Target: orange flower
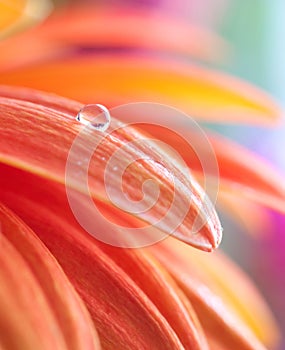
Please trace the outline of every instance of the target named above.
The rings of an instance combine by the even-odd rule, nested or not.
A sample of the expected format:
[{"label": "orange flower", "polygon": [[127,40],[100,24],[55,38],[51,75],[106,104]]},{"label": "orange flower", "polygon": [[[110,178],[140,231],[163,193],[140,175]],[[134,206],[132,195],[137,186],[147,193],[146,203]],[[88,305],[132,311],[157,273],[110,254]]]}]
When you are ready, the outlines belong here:
[{"label": "orange flower", "polygon": [[[40,91],[17,87],[21,85],[53,92],[85,102],[98,101],[111,107],[122,103],[147,100],[173,105],[199,118],[218,120],[248,120],[252,122],[272,123],[278,118],[279,108],[265,93],[238,80],[200,67],[162,58],[161,51],[210,56],[202,45],[183,46],[188,33],[197,33],[213,44],[225,45],[218,39],[199,29],[171,22],[165,18],[148,22],[146,13],[102,9],[94,14],[90,9],[71,8],[62,13],[56,14],[38,27],[1,42],[0,82],[7,85],[0,88],[1,133],[0,145],[1,161],[1,195],[0,218],[1,222],[0,321],[0,343],[4,349],[212,349],[261,349],[274,347],[278,341],[279,333],[273,316],[252,282],[231,262],[219,252],[208,254],[194,250],[190,245],[205,251],[213,251],[221,241],[222,229],[214,207],[206,200],[198,183],[204,176],[197,154],[190,150],[174,132],[153,124],[125,125],[113,115],[109,134],[93,129],[86,132],[77,163],[70,155],[70,151],[82,126],[75,118],[83,103]],[[231,202],[244,197],[283,211],[284,191],[280,187],[280,176],[255,155],[231,142],[208,134],[220,168],[221,204],[224,196]],[[106,170],[110,158],[121,149],[125,156],[138,160],[125,169],[123,178],[113,169],[108,188],[115,191],[121,184],[128,199],[139,200],[141,195],[140,185],[150,178],[156,181],[160,190],[158,198],[150,191],[146,200],[156,200],[149,210],[129,213],[115,206],[106,193]],[[151,59],[143,57],[137,51],[127,55],[115,53],[70,56],[71,50],[81,45],[103,46],[157,49],[159,54]],[[118,246],[139,241],[137,237],[125,235],[129,227],[138,228],[147,226],[145,233],[153,240],[161,240],[166,235],[173,235],[153,246],[133,249]],[[167,152],[151,142],[135,143],[145,137],[158,139],[167,143],[179,153],[193,173],[190,180]],[[95,139],[97,147],[88,166],[88,181],[90,196],[101,214],[94,217],[88,205],[89,194],[84,191],[82,176],[86,149]],[[76,220],[65,189],[74,195],[95,233],[95,239]],[[166,29],[174,26],[181,41],[159,40]],[[118,31],[111,28],[107,32],[98,30],[95,35],[90,35],[90,27],[84,26],[85,20],[96,29],[106,28],[111,19]],[[173,202],[174,192],[177,197],[171,219],[160,226],[156,222],[168,213]],[[205,146],[190,128],[187,132],[202,153]],[[153,24],[155,31],[133,31],[138,21],[142,25]],[[25,44],[29,51],[16,58],[14,49]],[[203,223],[198,233],[191,232],[196,220]],[[74,172],[68,182],[66,168],[71,162]],[[191,204],[181,221],[181,213],[186,203]],[[151,115],[153,121],[162,122],[157,115]],[[173,222],[181,223],[173,231]],[[100,222],[100,215],[108,219]],[[114,246],[107,244],[109,238]]]}]

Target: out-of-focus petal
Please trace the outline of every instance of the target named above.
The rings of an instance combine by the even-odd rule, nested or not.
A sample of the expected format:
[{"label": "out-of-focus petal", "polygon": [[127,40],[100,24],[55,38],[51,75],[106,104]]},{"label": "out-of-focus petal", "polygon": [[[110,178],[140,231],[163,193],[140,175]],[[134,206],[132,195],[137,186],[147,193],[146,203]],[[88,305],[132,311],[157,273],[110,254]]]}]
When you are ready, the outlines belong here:
[{"label": "out-of-focus petal", "polygon": [[[207,136],[212,147],[219,167],[219,191],[230,195],[234,195],[239,197],[242,192],[242,198],[248,198],[258,203],[282,212],[285,210],[285,188],[283,178],[271,165],[257,155],[234,142],[208,131]],[[202,187],[206,177],[217,176],[213,168],[213,174],[211,168],[204,169],[200,159],[207,159],[207,153],[208,148],[205,144],[205,140],[198,135],[193,130],[185,131],[185,126],[183,125],[184,130],[183,135],[187,135],[190,146],[184,142],[182,148],[181,144],[183,141],[181,137],[171,130],[165,129],[161,132],[160,128],[149,124],[141,125],[141,128],[157,138],[165,142],[178,151],[183,158],[185,162],[193,172],[202,185]],[[152,120],[156,123],[156,115]],[[162,122],[159,118],[158,122]]]},{"label": "out-of-focus petal", "polygon": [[249,200],[245,197],[237,197],[235,192],[225,191],[220,191],[218,195],[218,200],[217,204],[219,209],[229,217],[247,233],[251,235],[256,238],[261,236],[265,236],[270,235],[273,229],[273,224],[271,219],[267,208],[261,206],[257,203]]},{"label": "out-of-focus petal", "polygon": [[27,0],[14,0],[13,2],[9,2],[5,1],[0,3],[0,28],[1,32],[4,28],[8,27],[16,22],[21,17],[27,2]]},{"label": "out-of-focus petal", "polygon": [[[11,1],[1,1],[0,6],[0,39],[6,38],[6,37],[37,23],[45,18],[50,12],[52,8],[52,4],[50,0],[43,0],[39,1],[35,0],[13,0]],[[5,48],[3,52],[1,53],[5,52]]]},{"label": "out-of-focus petal", "polygon": [[226,51],[226,42],[216,34],[205,28],[201,28],[198,24],[193,24],[186,21],[181,18],[177,19],[156,10],[149,11],[142,8],[128,7],[105,6],[97,7],[71,6],[60,14],[58,13],[46,23],[44,29],[44,39],[59,42],[63,45],[94,48],[98,47],[101,48],[135,48],[149,50],[154,50],[157,52],[165,51],[169,54],[173,53],[178,54],[187,54],[198,58],[211,60],[222,56]]},{"label": "out-of-focus petal", "polygon": [[55,259],[30,228],[26,225],[8,209],[0,203],[0,214],[1,230],[0,243],[1,251],[0,258],[1,262],[0,277],[0,302],[1,306],[0,325],[1,332],[0,343],[7,349],[73,349],[100,349],[100,345],[91,320],[85,307]]},{"label": "out-of-focus petal", "polygon": [[220,176],[224,179],[224,183],[221,182],[221,190],[237,193],[242,190],[245,197],[250,198],[264,205],[280,211],[284,213],[285,207],[285,194],[284,177],[278,173],[275,169],[258,155],[231,141],[221,137],[216,136],[210,137],[211,142],[215,150],[216,155],[220,165]]},{"label": "out-of-focus petal", "polygon": [[[221,38],[208,30],[193,24],[164,15],[157,11],[147,11],[133,7],[95,6],[72,6],[59,10],[39,27],[28,31],[0,43],[1,56],[0,61],[0,69],[19,66],[29,63],[34,63],[42,59],[48,59],[53,55],[57,56],[62,53],[84,48],[91,49],[111,48],[130,49],[130,48],[161,53],[190,55],[197,58],[208,60],[217,60],[227,54],[227,46]],[[30,50],[23,51],[22,55],[18,55],[17,47],[23,44]],[[48,47],[49,52],[44,49]]]},{"label": "out-of-focus petal", "polygon": [[1,72],[0,83],[10,85],[20,85],[54,92],[67,97],[75,98],[83,102],[90,103],[95,99],[110,107],[125,103],[143,101],[167,104],[177,108],[196,118],[214,121],[233,122],[237,121],[250,123],[271,124],[277,120],[281,114],[281,109],[267,94],[252,86],[235,78],[198,66],[175,61],[152,58],[147,58],[137,55],[113,55],[100,55],[57,60],[11,71]]},{"label": "out-of-focus petal", "polygon": [[[245,324],[262,341],[270,348],[275,346],[279,337],[279,331],[272,315],[265,302],[255,287],[241,270],[220,253],[208,255],[200,254],[189,250],[184,246],[168,238],[166,241],[149,248],[154,255],[161,261],[172,274],[182,289],[190,299],[201,322],[205,326],[205,330],[207,337],[214,338],[216,343],[221,343],[222,348],[255,349],[263,349],[261,345],[248,330],[245,329]],[[204,298],[208,302],[206,307],[200,302]]]}]

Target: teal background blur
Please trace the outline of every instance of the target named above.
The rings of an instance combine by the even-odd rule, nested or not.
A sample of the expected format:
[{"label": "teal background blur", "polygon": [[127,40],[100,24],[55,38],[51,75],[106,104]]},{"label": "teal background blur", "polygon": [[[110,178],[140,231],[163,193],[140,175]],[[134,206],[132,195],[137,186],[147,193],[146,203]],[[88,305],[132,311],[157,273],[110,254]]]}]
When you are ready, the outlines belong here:
[{"label": "teal background blur", "polygon": [[[229,0],[217,21],[210,25],[232,44],[233,51],[230,60],[215,67],[242,78],[266,90],[285,108],[285,0]],[[248,272],[259,287],[273,310],[279,322],[283,336],[283,341],[279,350],[285,349],[285,222],[284,216],[268,211],[272,221],[272,230],[258,240],[244,233],[242,229],[226,218],[222,218],[225,229],[224,241],[222,247]],[[235,140],[261,155],[277,167],[285,175],[285,115],[279,126],[272,128],[233,125],[206,125],[213,129]],[[218,4],[218,0],[213,1]]]},{"label": "teal background blur", "polygon": [[[272,94],[284,108],[285,104],[285,16],[285,0],[249,0],[245,1],[235,0],[229,0],[227,8],[216,28],[233,46],[232,59],[225,64],[218,67],[231,73],[254,83]],[[282,126],[275,129],[242,127],[237,125],[233,127],[229,126],[217,127],[216,130],[230,136],[240,142],[249,145],[253,150],[257,150],[268,158],[272,159],[281,171],[285,172],[285,163],[284,144],[285,128],[283,119]]]}]

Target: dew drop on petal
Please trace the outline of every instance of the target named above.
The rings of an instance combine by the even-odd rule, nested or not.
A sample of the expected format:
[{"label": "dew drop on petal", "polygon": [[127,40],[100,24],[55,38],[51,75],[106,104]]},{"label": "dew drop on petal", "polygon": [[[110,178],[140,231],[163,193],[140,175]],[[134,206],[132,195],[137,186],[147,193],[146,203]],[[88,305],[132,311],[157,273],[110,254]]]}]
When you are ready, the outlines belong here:
[{"label": "dew drop on petal", "polygon": [[85,125],[91,126],[92,127],[98,131],[99,131],[103,132],[107,130],[109,126],[111,121],[111,117],[108,109],[104,106],[100,104],[88,104],[83,107],[79,112],[76,117],[76,120]]}]

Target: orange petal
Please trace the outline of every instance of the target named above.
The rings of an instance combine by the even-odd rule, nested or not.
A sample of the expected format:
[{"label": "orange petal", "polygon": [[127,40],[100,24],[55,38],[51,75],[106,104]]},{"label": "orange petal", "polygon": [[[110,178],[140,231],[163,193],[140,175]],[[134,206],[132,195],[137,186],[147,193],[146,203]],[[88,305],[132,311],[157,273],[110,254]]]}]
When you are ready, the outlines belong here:
[{"label": "orange petal", "polygon": [[8,26],[15,23],[21,16],[23,12],[27,2],[27,0],[14,0],[12,4],[0,2],[0,30],[2,30]]},{"label": "orange petal", "polygon": [[194,269],[203,281],[208,285],[211,290],[222,298],[225,302],[252,330],[260,340],[270,348],[275,348],[278,343],[280,334],[274,318],[265,301],[261,296],[255,286],[244,272],[220,251],[209,256],[198,254],[194,251],[189,260]]},{"label": "orange petal", "polygon": [[260,156],[231,141],[221,137],[213,136],[210,139],[215,151],[220,167],[220,174],[223,179],[221,183],[221,190],[223,191],[236,193],[243,192],[244,196],[252,199],[264,205],[283,212],[285,211],[285,195],[284,176],[281,175],[264,160]]},{"label": "orange petal", "polygon": [[108,254],[139,286],[155,304],[177,334],[185,349],[207,349],[208,345],[198,320],[192,306],[165,269],[149,254],[144,251],[137,249],[128,250],[111,247],[110,245],[101,245],[102,250]]},{"label": "orange petal", "polygon": [[[186,130],[184,125],[183,135],[187,135],[188,144],[178,135],[165,127],[162,132],[160,127],[149,124],[143,124],[140,128],[171,146],[178,152],[185,162],[193,172],[203,188],[206,179],[215,176],[219,176],[219,192],[237,197],[248,198],[258,203],[282,212],[285,212],[285,194],[284,177],[257,155],[236,143],[221,136],[209,132],[205,135],[210,145],[205,144],[205,138],[203,138],[193,129]],[[215,155],[219,169],[209,166],[205,169],[205,160],[210,158],[209,149]],[[155,115],[152,122],[161,122]],[[204,164],[200,162],[204,159]]]},{"label": "orange petal", "polygon": [[99,342],[90,318],[84,306],[54,258],[43,244],[27,226],[9,210],[0,204],[1,235],[0,239],[1,251],[0,258],[1,262],[0,277],[0,302],[1,306],[0,327],[0,341],[5,349],[49,349],[53,348],[70,349],[100,349]]},{"label": "orange petal", "polygon": [[74,219],[66,199],[65,190],[63,186],[16,169],[4,166],[1,170],[5,172],[5,185],[1,194],[4,200],[37,234],[54,255],[86,304],[98,331],[103,348],[115,350],[130,349],[136,348],[169,350],[176,349],[182,350],[183,347],[177,335],[155,305],[131,278],[113,261],[112,257],[105,253],[97,242],[78,225]]},{"label": "orange petal", "polygon": [[[154,255],[161,261],[172,274],[175,279],[192,303],[201,323],[205,330],[207,337],[215,339],[215,342],[223,344],[222,348],[235,349],[263,349],[261,345],[249,330],[250,330],[263,342],[271,348],[276,346],[279,336],[279,332],[273,317],[265,302],[256,289],[242,271],[224,256],[220,253],[208,255],[203,254],[199,254],[176,242],[169,238],[164,242],[149,248]],[[207,301],[207,306],[201,300]]]},{"label": "orange petal", "polygon": [[250,201],[245,197],[238,197],[235,193],[227,191],[220,191],[218,195],[218,208],[224,213],[234,220],[237,225],[241,226],[242,230],[256,238],[263,236],[270,235],[273,230],[273,224],[268,210],[255,202]]},{"label": "orange petal", "polygon": [[[124,191],[132,198],[140,197],[142,183],[151,178],[159,185],[160,192],[158,199],[151,191],[146,197],[146,203],[154,206],[146,211],[139,212],[136,216],[164,231],[167,234],[171,234],[198,248],[205,250],[211,250],[217,246],[221,239],[221,227],[215,211],[211,204],[204,200],[204,195],[194,179],[189,180],[170,161],[160,154],[158,149],[145,143],[141,146],[128,144],[127,152],[123,148],[127,142],[140,139],[141,135],[131,127],[116,129],[110,136],[95,131],[83,138],[79,156],[85,159],[84,147],[98,139],[101,143],[102,134],[104,139],[93,156],[89,171],[90,188],[94,201],[111,204],[105,192],[104,175],[105,168],[109,158],[116,151],[123,149],[123,154],[117,159],[119,168],[122,164],[121,157],[126,158],[131,156],[135,159],[142,159],[141,163],[136,161],[133,167],[128,167],[124,173]],[[55,180],[64,184],[65,178],[65,167],[72,143],[81,126],[75,119],[78,110],[75,102],[68,103],[65,99],[37,93],[33,98],[44,101],[45,107],[39,104],[14,99],[2,98],[0,103],[3,120],[3,135],[0,142],[0,150],[3,162]],[[84,192],[82,173],[84,169],[78,162],[74,162],[74,177],[68,185]],[[109,174],[111,176],[109,186],[115,190],[121,186],[121,176],[114,171]],[[201,229],[196,235],[192,234],[192,227],[194,222],[201,222]],[[113,127],[121,125],[113,117],[112,122]],[[163,218],[166,214],[167,221],[158,219]],[[153,195],[157,201],[153,204]],[[58,103],[62,106],[57,109]],[[175,192],[175,203],[173,198]],[[185,218],[180,215],[185,214]]]},{"label": "orange petal", "polygon": [[[76,235],[72,239],[75,247],[83,245],[81,240],[85,240],[89,247],[95,246],[102,251],[99,255],[106,255],[127,274],[147,296],[156,307],[172,328],[185,348],[198,349],[207,349],[207,343],[198,320],[189,302],[166,271],[153,259],[147,254],[137,249],[123,249],[110,246],[88,238],[81,232],[76,231]],[[3,192],[4,200],[10,204],[26,221],[30,223],[40,236],[49,246],[52,251],[58,248],[50,247],[48,240],[57,241],[56,245],[61,247],[55,255],[61,262],[66,254],[63,248],[66,238],[56,239],[57,234],[61,236],[70,235],[72,222],[69,217],[70,211],[65,208],[69,206],[64,197],[64,189],[55,189],[53,185],[45,181],[41,181],[44,187],[36,186],[37,180],[34,176],[30,177],[33,184],[33,191],[29,191],[29,176],[24,176],[25,180],[18,181],[18,185],[14,186],[15,180],[23,177],[21,172],[17,171],[14,175],[6,174],[10,179],[10,185],[6,184]],[[95,309],[94,300],[96,291],[86,290],[86,285],[81,285],[82,274],[69,277],[74,280],[90,309],[91,314],[94,315],[95,323],[103,335],[106,330],[96,322],[105,324],[107,320],[102,321],[98,315],[100,308],[100,304],[96,305],[97,309]],[[96,270],[95,253],[92,259],[88,256],[79,258],[81,262],[83,258],[88,269],[92,261],[92,267]],[[44,222],[47,219],[54,224],[49,225],[49,235],[44,234]],[[16,204],[12,204],[14,197],[20,195],[24,202]],[[41,204],[49,210],[57,215],[47,215],[46,209],[40,208]],[[38,193],[48,199],[39,201]],[[103,279],[100,283],[104,289],[106,283]],[[68,232],[63,232],[62,227],[68,227]],[[76,254],[72,248],[72,257]],[[70,274],[75,274],[71,267]],[[35,210],[38,216],[32,215]],[[21,191],[24,187],[28,191]],[[60,221],[60,228],[56,227]],[[129,327],[122,324],[122,328]],[[20,207],[28,209],[23,211]],[[41,216],[43,213],[46,219]],[[57,229],[61,232],[56,233]],[[97,226],[98,231],[101,228]]]},{"label": "orange petal", "polygon": [[63,45],[75,45],[81,47],[87,47],[136,48],[150,50],[154,50],[158,52],[165,51],[169,54],[174,53],[188,54],[195,57],[205,59],[214,59],[220,57],[226,49],[226,43],[216,34],[180,18],[179,20],[157,11],[125,6],[121,7],[111,6],[71,6],[60,13],[57,13],[55,17],[49,19],[42,28],[44,32],[43,39],[59,42]]},{"label": "orange petal", "polygon": [[31,66],[13,71],[3,71],[0,76],[0,83],[10,85],[20,85],[50,91],[88,103],[96,100],[111,107],[124,103],[139,101],[155,102],[169,105],[178,108],[196,118],[215,121],[271,124],[277,120],[281,114],[281,109],[272,99],[263,92],[252,86],[235,78],[197,66],[171,60],[151,59],[138,56],[113,55],[101,55],[60,60]]},{"label": "orange petal", "polygon": [[[35,62],[40,59],[44,58],[48,59],[51,55],[57,55],[63,52],[85,47],[90,48],[133,48],[145,50],[153,50],[158,53],[165,51],[169,54],[188,54],[195,57],[210,60],[220,59],[228,51],[225,42],[219,37],[208,30],[181,20],[176,20],[172,17],[168,17],[156,11],[147,11],[129,7],[99,6],[83,6],[72,6],[59,10],[39,27],[28,31],[0,43],[0,49],[2,53],[0,59],[1,69]],[[24,42],[27,49],[19,56],[16,47],[21,46]],[[49,51],[44,50],[48,47]]]}]

